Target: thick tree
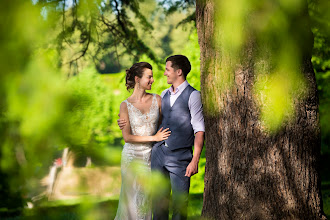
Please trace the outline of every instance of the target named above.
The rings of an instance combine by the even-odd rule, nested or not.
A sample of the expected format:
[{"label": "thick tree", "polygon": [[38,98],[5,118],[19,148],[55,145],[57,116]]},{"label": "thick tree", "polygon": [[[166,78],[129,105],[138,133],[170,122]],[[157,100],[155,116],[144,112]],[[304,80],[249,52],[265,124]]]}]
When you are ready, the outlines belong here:
[{"label": "thick tree", "polygon": [[320,158],[320,137],[317,90],[313,68],[311,62],[311,52],[313,41],[308,21],[307,3],[302,1],[231,1],[199,0],[196,4],[196,18],[201,54],[201,84],[206,126],[206,162],[204,200],[202,216],[208,219],[325,219],[322,209],[322,200],[320,190],[319,162]]}]

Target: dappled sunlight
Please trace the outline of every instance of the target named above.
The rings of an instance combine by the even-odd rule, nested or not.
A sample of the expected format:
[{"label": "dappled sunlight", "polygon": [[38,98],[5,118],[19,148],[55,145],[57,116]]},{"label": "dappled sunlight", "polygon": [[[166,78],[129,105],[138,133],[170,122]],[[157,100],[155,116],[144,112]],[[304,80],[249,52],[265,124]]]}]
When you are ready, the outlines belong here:
[{"label": "dappled sunlight", "polygon": [[56,180],[54,184],[54,188],[49,200],[60,199],[66,199],[75,198],[86,195],[91,195],[101,197],[117,197],[119,193],[120,185],[120,167],[104,167],[84,168],[64,167],[57,175]]},{"label": "dappled sunlight", "polygon": [[297,100],[302,97],[302,94],[307,93],[303,90],[306,88],[303,81],[301,77],[296,74],[287,74],[287,70],[271,74],[259,74],[257,79],[255,83],[255,87],[256,101],[261,109],[261,120],[263,124],[264,129],[274,132],[278,130],[282,127],[283,123],[290,123],[294,118]]},{"label": "dappled sunlight", "polygon": [[47,189],[39,195],[32,198],[32,201],[37,202],[42,199],[42,195],[45,195],[49,201],[58,200],[78,200],[76,199],[83,200],[86,196],[90,197],[93,196],[100,199],[118,198],[120,190],[120,168],[117,166],[92,166],[92,161],[88,156],[86,159],[86,167],[80,167],[74,166],[74,162],[75,158],[74,153],[66,148],[63,152],[63,156],[55,161],[53,166],[51,166],[48,176],[44,177],[40,182]]},{"label": "dappled sunlight", "polygon": [[196,13],[198,34],[201,48],[201,72],[202,90],[206,127],[206,163],[204,201],[202,215],[222,219],[283,219],[324,218],[322,211],[322,197],[320,193],[319,161],[320,139],[319,133],[318,102],[315,77],[311,61],[313,42],[306,2],[301,0],[275,1],[197,1]]},{"label": "dappled sunlight", "polygon": [[216,1],[214,12],[214,30],[210,30],[213,48],[209,50],[215,55],[208,55],[204,63],[203,79],[209,84],[203,90],[204,105],[207,113],[211,115],[217,115],[225,106],[224,100],[229,100],[232,92],[246,93],[246,89],[253,89],[243,87],[250,77],[255,77],[255,85],[246,85],[254,88],[255,100],[259,105],[261,113],[259,120],[266,131],[276,132],[282,125],[289,123],[295,114],[295,103],[302,99],[307,92],[304,76],[299,72],[302,59],[308,49],[303,42],[309,42],[312,37],[308,34],[302,35],[292,33],[292,27],[300,33],[305,30],[290,22],[290,17],[299,17],[303,7],[302,1],[298,0],[280,1],[276,3],[267,2],[247,1],[235,0],[234,2]]},{"label": "dappled sunlight", "polygon": [[[165,15],[156,0],[134,1],[113,1],[87,0],[67,1],[39,0],[25,1],[11,0],[2,2],[0,17],[4,19],[0,26],[0,96],[0,218],[21,219],[115,219],[122,180],[120,164],[124,142],[117,124],[120,103],[132,94],[125,89],[125,69],[138,61],[146,61],[153,65],[154,82],[149,92],[159,94],[169,86],[164,75],[164,58],[173,54],[185,54],[191,62],[192,68],[187,80],[194,88],[201,90],[206,122],[206,158],[203,154],[199,163],[199,173],[191,178],[188,212],[188,219],[201,219],[201,209],[204,202],[204,216],[208,208],[212,214],[219,214],[221,219],[295,219],[307,218],[302,211],[321,213],[322,198],[319,193],[322,189],[325,212],[329,214],[329,170],[328,165],[330,120],[329,107],[330,81],[329,42],[329,0],[312,1],[290,0],[265,1],[249,0],[175,1],[194,4],[183,9],[178,7],[171,15]],[[129,171],[151,200],[167,192],[168,180],[159,173],[139,172],[139,163],[133,163]],[[182,26],[175,26],[188,15],[193,20]],[[319,170],[321,166],[324,178],[321,187]],[[198,6],[208,3],[194,12],[195,2]],[[312,33],[308,30],[313,22],[314,46]],[[322,143],[322,158],[320,163],[320,143]],[[195,28],[195,21],[197,25],[198,37]],[[307,18],[307,8],[311,18]],[[164,0],[165,5],[172,1]]]}]

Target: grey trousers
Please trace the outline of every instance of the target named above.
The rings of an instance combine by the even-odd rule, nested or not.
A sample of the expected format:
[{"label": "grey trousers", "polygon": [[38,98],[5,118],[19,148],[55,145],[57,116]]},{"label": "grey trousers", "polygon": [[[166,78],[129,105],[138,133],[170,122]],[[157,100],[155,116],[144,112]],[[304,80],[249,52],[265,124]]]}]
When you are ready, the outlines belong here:
[{"label": "grey trousers", "polygon": [[152,207],[153,205],[153,220],[167,220],[169,215],[169,209],[170,193],[172,188],[172,198],[173,214],[172,219],[175,220],[183,219],[187,219],[187,213],[188,199],[190,183],[190,177],[185,176],[186,169],[188,165],[192,159],[192,148],[185,148],[179,149],[172,151],[167,147],[163,143],[162,145],[153,147],[151,155],[151,168],[153,172],[156,171],[160,172],[168,181],[164,184],[165,188],[161,194],[159,194],[153,198]]}]

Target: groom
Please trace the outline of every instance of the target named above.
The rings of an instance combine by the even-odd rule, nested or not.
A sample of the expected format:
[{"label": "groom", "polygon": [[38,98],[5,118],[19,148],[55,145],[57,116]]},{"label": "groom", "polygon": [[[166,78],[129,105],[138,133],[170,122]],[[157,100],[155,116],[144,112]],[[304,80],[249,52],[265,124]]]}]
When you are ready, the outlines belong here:
[{"label": "groom", "polygon": [[[167,78],[167,83],[173,85],[168,89],[164,90],[161,95],[162,99],[162,122],[160,127],[169,128],[171,134],[167,140],[155,143],[153,147],[151,157],[151,170],[158,171],[171,182],[163,195],[153,199],[153,220],[168,219],[169,211],[169,203],[170,193],[172,189],[173,219],[187,219],[187,211],[190,182],[190,177],[198,172],[198,165],[204,141],[204,134],[205,130],[203,112],[200,92],[195,89],[187,82],[186,78],[191,69],[191,65],[187,57],[182,55],[175,55],[167,58],[165,70],[164,74]],[[191,147],[194,146],[194,154]]]},{"label": "groom", "polygon": [[[186,78],[191,69],[190,61],[184,55],[175,55],[167,58],[165,70],[164,74],[167,78],[167,83],[173,85],[161,93],[162,101],[162,122],[160,127],[169,128],[171,134],[167,140],[156,143],[153,147],[151,157],[151,170],[161,172],[164,176],[170,180],[170,186],[172,189],[172,196],[173,214],[172,219],[186,219],[187,213],[188,198],[190,183],[190,177],[198,172],[198,164],[204,141],[204,134],[205,130],[202,106],[200,92],[189,85]],[[153,205],[153,220],[164,219],[168,219],[168,203],[170,195],[170,187],[163,198],[155,198]],[[194,154],[192,154],[192,146],[194,146]]]}]

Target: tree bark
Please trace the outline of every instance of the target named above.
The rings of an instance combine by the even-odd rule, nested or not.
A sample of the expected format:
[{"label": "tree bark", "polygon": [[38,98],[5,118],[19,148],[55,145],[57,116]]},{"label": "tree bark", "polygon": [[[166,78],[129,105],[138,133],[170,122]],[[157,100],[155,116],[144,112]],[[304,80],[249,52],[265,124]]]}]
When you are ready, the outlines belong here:
[{"label": "tree bark", "polygon": [[[268,45],[259,45],[255,40],[249,40],[241,56],[245,56],[235,66],[232,76],[234,80],[230,88],[224,90],[215,84],[219,81],[219,69],[222,68],[219,64],[223,58],[221,48],[214,46],[216,27],[215,16],[215,0],[197,0],[196,5],[196,18],[199,41],[201,52],[201,91],[204,106],[209,106],[211,101],[216,102],[218,109],[205,108],[204,112],[206,132],[206,161],[204,199],[202,217],[209,219],[326,219],[322,209],[322,200],[320,190],[319,164],[320,156],[320,136],[317,91],[315,76],[309,54],[305,55],[302,59],[300,71],[305,79],[308,91],[304,98],[295,100],[295,113],[291,122],[285,123],[277,133],[267,132],[260,121],[261,109],[257,102],[253,91],[257,75],[254,71],[254,52],[259,47]],[[312,47],[312,42],[306,42],[307,46]],[[222,13],[220,9],[216,13]]]}]

